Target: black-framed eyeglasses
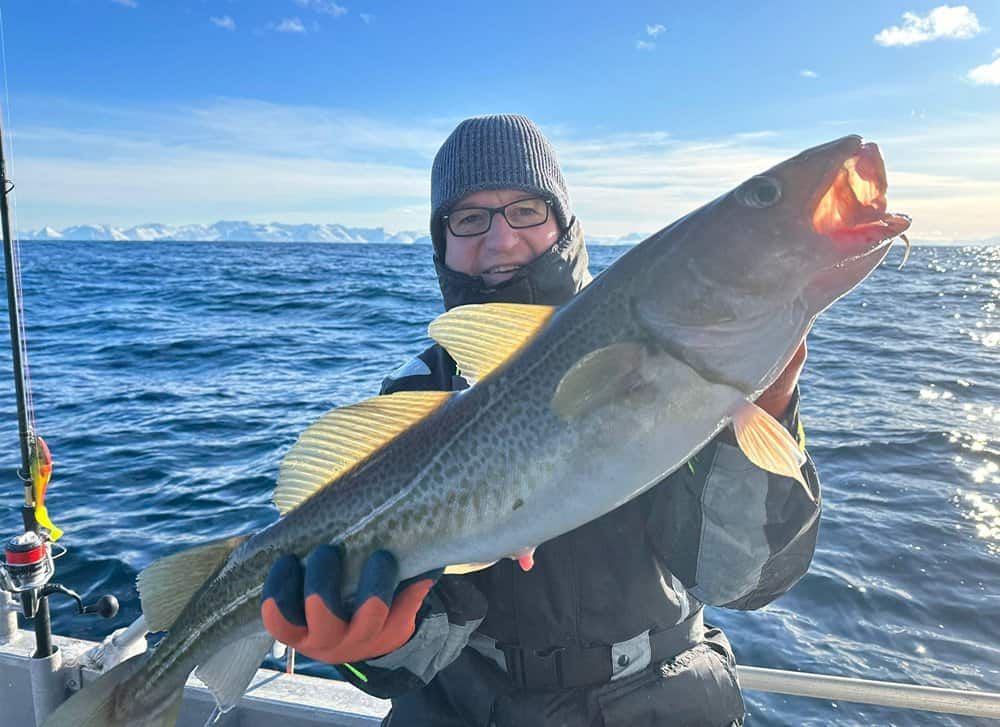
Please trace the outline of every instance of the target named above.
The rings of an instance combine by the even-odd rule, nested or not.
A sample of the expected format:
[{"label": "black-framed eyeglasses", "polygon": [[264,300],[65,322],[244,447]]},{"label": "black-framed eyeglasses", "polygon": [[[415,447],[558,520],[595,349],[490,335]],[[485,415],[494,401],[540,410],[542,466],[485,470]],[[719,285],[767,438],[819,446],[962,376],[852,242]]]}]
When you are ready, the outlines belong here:
[{"label": "black-framed eyeglasses", "polygon": [[484,234],[491,228],[494,215],[502,214],[512,229],[522,229],[544,225],[548,220],[553,200],[541,197],[527,197],[496,208],[482,207],[467,207],[453,210],[442,218],[450,232],[457,237],[469,237]]}]

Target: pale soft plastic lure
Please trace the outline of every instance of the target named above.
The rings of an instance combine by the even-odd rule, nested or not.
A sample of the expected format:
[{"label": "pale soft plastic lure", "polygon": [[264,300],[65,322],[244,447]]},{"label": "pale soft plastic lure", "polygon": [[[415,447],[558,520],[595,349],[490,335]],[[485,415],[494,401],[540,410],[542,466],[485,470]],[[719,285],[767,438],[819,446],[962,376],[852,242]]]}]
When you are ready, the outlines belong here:
[{"label": "pale soft plastic lure", "polygon": [[898,237],[904,241],[905,245],[904,257],[899,266],[898,269],[902,269],[906,263],[910,254],[911,244],[908,238],[905,234],[900,234]]}]

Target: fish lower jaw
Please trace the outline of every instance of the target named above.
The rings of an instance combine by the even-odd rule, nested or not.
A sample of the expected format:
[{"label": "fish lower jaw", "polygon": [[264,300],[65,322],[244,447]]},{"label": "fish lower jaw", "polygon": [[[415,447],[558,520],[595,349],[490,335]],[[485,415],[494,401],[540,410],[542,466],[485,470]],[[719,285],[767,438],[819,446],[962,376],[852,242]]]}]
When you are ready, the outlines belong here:
[{"label": "fish lower jaw", "polygon": [[910,226],[910,219],[906,215],[890,214],[879,217],[878,219],[843,230],[827,233],[827,237],[831,239],[844,256],[826,269],[833,269],[844,266],[881,251],[892,243],[894,239],[905,232]]},{"label": "fish lower jaw", "polygon": [[894,238],[889,238],[868,245],[855,254],[843,257],[810,276],[804,288],[807,307],[817,315],[854,288],[878,267],[887,255]]},{"label": "fish lower jaw", "polygon": [[869,257],[880,256],[891,245],[892,239],[890,238],[868,245],[861,251],[855,254],[840,259],[835,263],[824,268],[821,272],[830,272],[849,267]]}]

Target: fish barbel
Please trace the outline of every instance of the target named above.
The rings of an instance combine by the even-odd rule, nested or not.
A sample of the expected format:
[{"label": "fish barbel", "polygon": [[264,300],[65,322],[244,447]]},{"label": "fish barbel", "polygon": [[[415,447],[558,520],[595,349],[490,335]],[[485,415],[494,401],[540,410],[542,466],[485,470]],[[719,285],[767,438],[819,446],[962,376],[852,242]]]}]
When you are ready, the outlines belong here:
[{"label": "fish barbel", "polygon": [[476,383],[464,392],[403,392],[332,410],[305,431],[282,462],[274,500],[283,517],[263,530],[172,555],[150,566],[138,577],[143,610],[150,631],[169,631],[153,650],[126,661],[72,697],[44,723],[49,727],[161,727],[175,723],[186,678],[195,668],[223,708],[235,705],[272,643],[259,617],[262,585],[272,564],[285,554],[303,556],[324,542],[343,545],[345,598],[354,593],[363,561],[377,548],[389,549],[398,560],[401,580],[448,565],[457,573],[513,556],[527,563],[534,548],[620,506],[682,465],[722,429],[732,424],[741,448],[756,465],[800,480],[804,456],[785,428],[751,402],[778,377],[819,313],[866,278],[910,224],[906,216],[886,213],[886,171],[877,146],[852,135],[799,153],[671,224],[627,252],[563,308],[498,304],[454,308],[432,323],[430,331]]}]

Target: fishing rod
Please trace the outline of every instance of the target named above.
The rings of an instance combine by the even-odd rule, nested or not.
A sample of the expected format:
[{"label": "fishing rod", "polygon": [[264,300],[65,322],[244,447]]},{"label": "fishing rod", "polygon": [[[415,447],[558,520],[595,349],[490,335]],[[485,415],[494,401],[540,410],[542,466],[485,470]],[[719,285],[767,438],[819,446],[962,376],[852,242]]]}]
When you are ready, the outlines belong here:
[{"label": "fishing rod", "polygon": [[85,605],[77,593],[59,584],[50,583],[55,571],[52,546],[63,532],[50,521],[44,502],[52,470],[52,459],[47,445],[37,433],[29,377],[23,319],[23,298],[16,241],[11,233],[9,198],[15,186],[7,176],[2,115],[0,109],[0,229],[2,233],[13,370],[21,461],[17,474],[23,485],[23,503],[21,510],[24,532],[10,539],[4,547],[4,559],[0,563],[0,588],[20,599],[20,609],[24,617],[33,621],[36,640],[35,659],[46,659],[54,654],[48,596],[58,593],[75,599],[80,613],[96,613],[105,617],[114,616],[118,610],[118,603],[114,596],[104,596],[92,605]]},{"label": "fishing rod", "polygon": [[34,413],[26,374],[27,354],[23,337],[20,280],[16,246],[11,232],[9,198],[15,185],[7,178],[2,117],[0,113],[0,227],[3,239],[6,284],[21,461],[18,476],[23,482],[23,504],[21,510],[25,533],[11,539],[5,547],[5,560],[0,572],[0,584],[8,591],[20,596],[22,611],[26,617],[34,621],[36,640],[36,658],[45,658],[53,653],[48,597],[41,592],[54,573],[51,543],[61,534],[58,530],[40,525],[36,507],[43,498],[51,468],[51,457],[46,446],[34,430]]}]

